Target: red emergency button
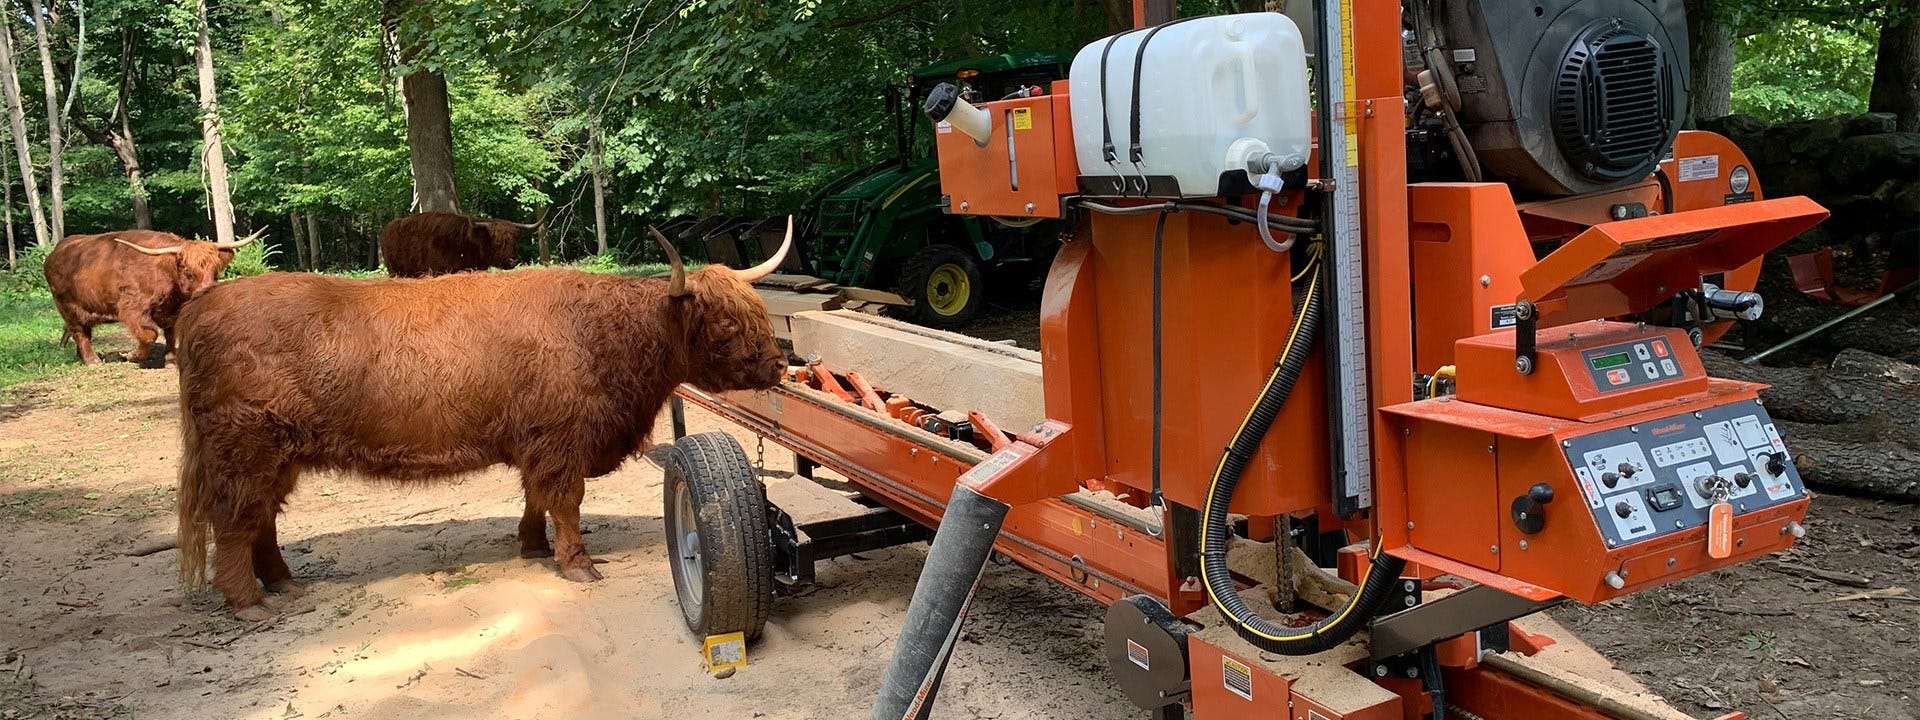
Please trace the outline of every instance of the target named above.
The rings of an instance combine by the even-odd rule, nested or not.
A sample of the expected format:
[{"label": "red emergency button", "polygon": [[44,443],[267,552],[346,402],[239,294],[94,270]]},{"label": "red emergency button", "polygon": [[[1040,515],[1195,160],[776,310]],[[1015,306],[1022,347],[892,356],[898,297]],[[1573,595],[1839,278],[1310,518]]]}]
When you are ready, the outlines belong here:
[{"label": "red emergency button", "polygon": [[1658,357],[1666,358],[1669,354],[1667,346],[1663,341],[1656,340],[1652,344],[1654,354]]},{"label": "red emergency button", "polygon": [[1614,385],[1623,385],[1628,383],[1631,379],[1630,374],[1624,369],[1615,369],[1607,372],[1607,377],[1610,383]]}]

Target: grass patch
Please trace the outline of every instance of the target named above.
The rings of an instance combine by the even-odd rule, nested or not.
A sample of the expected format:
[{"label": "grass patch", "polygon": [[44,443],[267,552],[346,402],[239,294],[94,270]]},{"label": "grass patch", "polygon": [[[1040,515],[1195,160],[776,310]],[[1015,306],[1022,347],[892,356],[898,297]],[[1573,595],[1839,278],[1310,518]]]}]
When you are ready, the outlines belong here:
[{"label": "grass patch", "polygon": [[41,293],[0,294],[0,394],[19,384],[72,371],[80,366],[75,359],[73,347],[61,344],[64,323],[48,295]]},{"label": "grass patch", "polygon": [[463,566],[449,573],[443,584],[447,590],[453,590],[481,583],[483,579],[475,575],[472,568]]}]

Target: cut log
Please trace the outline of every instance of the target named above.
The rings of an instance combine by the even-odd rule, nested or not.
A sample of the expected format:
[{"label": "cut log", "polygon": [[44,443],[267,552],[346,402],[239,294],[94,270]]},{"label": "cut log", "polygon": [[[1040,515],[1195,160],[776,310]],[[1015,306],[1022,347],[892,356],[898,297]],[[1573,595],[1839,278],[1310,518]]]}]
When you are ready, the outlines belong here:
[{"label": "cut log", "polygon": [[1022,431],[1045,420],[1041,367],[1038,353],[850,311],[828,312],[803,312],[792,316],[794,353],[802,358],[817,354],[825,366],[837,372],[857,371],[878,388],[942,410],[978,411],[1008,431]]},{"label": "cut log", "polygon": [[844,301],[838,294],[811,293],[756,287],[756,291],[766,304],[776,339],[791,341],[791,316],[803,312],[838,309]]},{"label": "cut log", "polygon": [[1831,425],[1818,425],[1777,421],[1797,468],[1808,485],[1920,503],[1920,431],[1889,426],[1879,421]]},{"label": "cut log", "polygon": [[1828,368],[1780,368],[1742,364],[1717,353],[1702,353],[1703,362],[1712,376],[1768,384],[1773,387],[1761,394],[1771,413],[1778,419],[1807,423],[1832,424],[1882,417],[1894,425],[1920,429],[1920,367],[1852,348],[1839,353]]},{"label": "cut log", "polygon": [[1806,482],[1812,486],[1910,501],[1920,500],[1920,369],[1920,367],[1853,348],[1842,351],[1826,368],[1746,366],[1718,353],[1701,354],[1710,375],[1771,385],[1760,393],[1775,420]]}]

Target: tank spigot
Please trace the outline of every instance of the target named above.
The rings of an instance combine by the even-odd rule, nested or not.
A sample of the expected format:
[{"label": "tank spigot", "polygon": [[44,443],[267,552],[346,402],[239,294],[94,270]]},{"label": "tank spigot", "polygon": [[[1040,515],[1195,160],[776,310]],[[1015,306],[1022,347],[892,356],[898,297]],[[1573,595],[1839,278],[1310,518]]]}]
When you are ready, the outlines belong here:
[{"label": "tank spigot", "polygon": [[991,115],[962,98],[959,88],[950,83],[941,83],[930,92],[923,106],[923,111],[935,123],[946,123],[974,140],[977,146],[985,147],[992,135]]}]

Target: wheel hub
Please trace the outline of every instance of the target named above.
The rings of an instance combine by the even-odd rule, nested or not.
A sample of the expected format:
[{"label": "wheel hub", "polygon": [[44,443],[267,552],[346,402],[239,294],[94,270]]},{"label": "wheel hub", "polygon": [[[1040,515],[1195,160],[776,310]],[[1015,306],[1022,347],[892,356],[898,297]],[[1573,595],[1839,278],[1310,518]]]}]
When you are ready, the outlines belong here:
[{"label": "wheel hub", "polygon": [[970,282],[964,269],[955,264],[947,263],[936,267],[928,276],[928,286],[927,299],[932,308],[941,315],[956,315],[970,302]]}]

